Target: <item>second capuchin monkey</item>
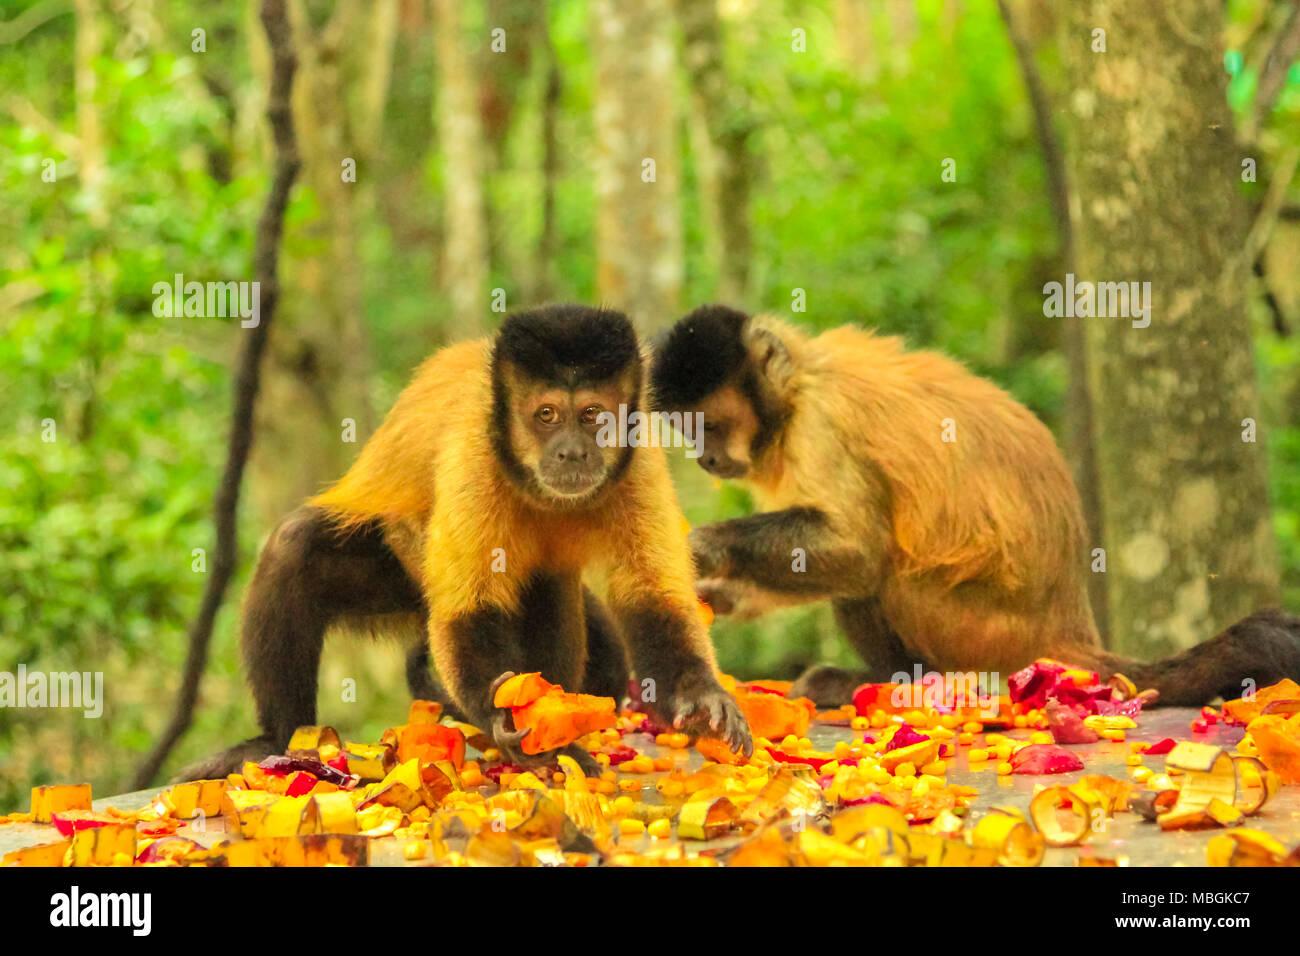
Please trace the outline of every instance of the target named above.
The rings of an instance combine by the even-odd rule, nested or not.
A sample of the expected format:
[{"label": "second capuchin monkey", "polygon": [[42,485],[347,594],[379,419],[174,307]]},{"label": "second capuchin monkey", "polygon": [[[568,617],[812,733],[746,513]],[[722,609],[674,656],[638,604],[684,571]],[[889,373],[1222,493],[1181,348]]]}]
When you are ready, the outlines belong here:
[{"label": "second capuchin monkey", "polygon": [[1097,669],[1103,678],[1120,671],[1141,687],[1156,687],[1164,704],[1192,705],[1241,694],[1245,678],[1262,685],[1300,675],[1300,619],[1277,611],[1260,611],[1183,654],[1152,664],[1123,659],[1102,649],[1087,593],[1088,552],[1080,498],[1053,436],[1035,416],[1001,389],[937,353],[904,351],[900,340],[845,326],[811,337],[782,322],[719,306],[704,306],[677,322],[656,350],[651,377],[658,409],[703,414],[701,465],[712,474],[749,484],[764,510],[760,514],[696,528],[689,539],[697,565],[699,594],[719,613],[752,616],[776,606],[827,600],[848,640],[871,668],[860,672],[817,666],[803,675],[792,690],[826,706],[847,702],[856,684],[912,673],[915,664],[942,672],[996,671],[1007,674],[1044,655]]},{"label": "second capuchin monkey", "polygon": [[[556,752],[527,756],[519,747],[525,732],[493,706],[493,691],[504,674],[535,671],[568,690],[622,697],[627,687],[627,661],[654,698],[646,701],[663,724],[723,738],[735,750],[753,753],[746,720],[715,676],[714,655],[694,592],[692,565],[664,453],[657,447],[605,447],[597,440],[602,413],[642,407],[645,371],[640,346],[628,318],[617,312],[564,304],[509,315],[493,338],[446,347],[424,363],[343,479],[280,523],[264,548],[246,601],[241,644],[263,734],[186,773],[211,775],[284,747],[296,726],[315,724],[319,658],[327,628],[380,617],[419,616],[426,626],[434,666],[458,715],[490,732],[506,760],[527,766],[553,762]],[[607,593],[604,607],[585,587],[592,572],[602,573]],[[563,751],[595,770],[591,755],[572,744]]]}]

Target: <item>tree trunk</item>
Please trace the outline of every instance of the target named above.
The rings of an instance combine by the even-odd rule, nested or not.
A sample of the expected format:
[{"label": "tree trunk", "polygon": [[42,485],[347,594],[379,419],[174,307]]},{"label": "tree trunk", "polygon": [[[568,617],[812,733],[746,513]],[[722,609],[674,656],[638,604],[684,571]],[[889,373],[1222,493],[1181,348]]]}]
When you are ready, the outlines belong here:
[{"label": "tree trunk", "polygon": [[[268,527],[345,470],[374,426],[369,397],[369,339],[365,323],[363,275],[357,232],[358,192],[376,178],[369,157],[376,146],[367,142],[359,155],[345,92],[349,83],[345,53],[349,36],[368,27],[369,4],[363,9],[353,0],[336,0],[329,21],[319,27],[311,21],[308,3],[290,0],[289,9],[298,57],[298,74],[291,98],[295,124],[302,147],[302,181],[316,196],[320,215],[291,229],[289,249],[302,240],[324,251],[302,256],[286,255],[286,281],[301,293],[286,311],[269,348],[264,396],[257,409],[259,444],[252,461],[253,498],[262,526]],[[343,160],[356,161],[356,181],[343,181]],[[344,419],[352,420],[357,444],[344,442]]]},{"label": "tree trunk", "polygon": [[548,20],[543,16],[540,21],[543,79],[542,85],[541,120],[542,149],[541,160],[542,202],[542,218],[533,267],[532,300],[538,304],[548,301],[555,295],[554,264],[558,241],[557,228],[556,193],[559,176],[559,143],[558,132],[559,110],[562,93],[562,75]]},{"label": "tree trunk", "polygon": [[749,143],[755,129],[745,92],[726,72],[723,38],[715,0],[675,0],[684,40],[684,59],[692,84],[692,89],[707,131],[711,157],[710,208],[718,226],[720,267],[719,297],[724,301],[741,302],[747,298],[749,267],[752,256],[752,242],[749,221],[749,193],[755,169]]},{"label": "tree trunk", "polygon": [[453,311],[449,323],[456,337],[473,337],[485,330],[488,311],[488,241],[482,172],[484,168],[483,128],[480,114],[479,88],[462,33],[461,0],[432,0],[438,59],[437,121],[442,149],[445,211],[442,273]]},{"label": "tree trunk", "polygon": [[597,214],[597,298],[602,302],[627,311],[642,331],[658,327],[676,318],[684,269],[679,197],[680,165],[674,104],[674,61],[669,0],[593,0],[590,19],[596,63],[595,123],[596,141],[595,167]]},{"label": "tree trunk", "polygon": [[[1245,210],[1218,38],[1223,11],[1217,0],[1137,4],[1106,0],[1067,4],[1061,11],[1062,55],[1070,88],[1065,101],[1077,282],[1149,282],[1149,327],[1134,327],[1131,318],[1063,318],[1083,326],[1105,541],[1112,646],[1120,652],[1155,657],[1195,644],[1276,597],[1278,588],[1262,443],[1243,441],[1244,419],[1260,419],[1246,292],[1250,265],[1242,256]],[[1105,27],[1107,52],[1095,52],[1093,30]]]}]

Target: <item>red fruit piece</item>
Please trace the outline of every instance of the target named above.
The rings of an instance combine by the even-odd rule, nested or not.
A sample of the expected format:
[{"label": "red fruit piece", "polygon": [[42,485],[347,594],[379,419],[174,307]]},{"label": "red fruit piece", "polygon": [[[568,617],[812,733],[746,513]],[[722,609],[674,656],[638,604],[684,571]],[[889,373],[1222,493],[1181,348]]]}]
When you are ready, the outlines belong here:
[{"label": "red fruit piece", "polygon": [[121,818],[110,814],[97,812],[89,810],[67,810],[53,813],[51,819],[54,826],[61,836],[70,837],[77,831],[115,824],[119,824],[123,822]]},{"label": "red fruit piece", "polygon": [[1079,757],[1062,747],[1052,744],[1034,744],[1025,747],[1013,754],[1010,761],[1013,774],[1051,774],[1068,772],[1084,769],[1084,764]]}]

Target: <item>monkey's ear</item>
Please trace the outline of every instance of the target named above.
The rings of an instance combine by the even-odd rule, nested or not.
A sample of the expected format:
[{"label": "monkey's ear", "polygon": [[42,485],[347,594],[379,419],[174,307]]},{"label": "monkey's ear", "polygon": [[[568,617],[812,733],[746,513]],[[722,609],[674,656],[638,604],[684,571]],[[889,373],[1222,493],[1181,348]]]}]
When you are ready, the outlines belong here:
[{"label": "monkey's ear", "polygon": [[757,324],[750,320],[745,334],[747,350],[754,369],[778,391],[784,389],[794,371],[794,364],[787,346],[776,331],[763,325]]}]

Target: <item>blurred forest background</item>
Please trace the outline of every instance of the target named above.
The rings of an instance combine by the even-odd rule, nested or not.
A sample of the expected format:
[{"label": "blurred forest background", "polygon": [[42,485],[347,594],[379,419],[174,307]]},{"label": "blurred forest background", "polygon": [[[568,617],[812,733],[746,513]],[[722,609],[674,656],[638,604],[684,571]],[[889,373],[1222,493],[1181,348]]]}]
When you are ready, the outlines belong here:
[{"label": "blurred forest background", "polygon": [[[291,198],[280,262],[283,295],[268,350],[240,516],[240,565],[219,620],[196,721],[169,768],[252,734],[254,719],[237,658],[237,609],[260,542],[279,516],[343,471],[422,358],[448,341],[492,329],[501,297],[511,310],[554,299],[623,305],[649,334],[705,300],[776,312],[818,328],[858,322],[949,352],[1009,389],[1056,430],[1093,503],[1163,507],[1163,471],[1122,472],[1144,454],[1165,455],[1157,425],[1197,443],[1196,389],[1227,373],[1242,400],[1227,410],[1240,465],[1221,463],[1205,480],[1249,499],[1234,525],[1207,528],[1245,569],[1232,593],[1247,609],[1268,598],[1300,607],[1300,207],[1292,182],[1300,139],[1300,25],[1295,3],[1267,0],[1118,3],[1098,0],[292,0],[298,61],[293,110],[304,165]],[[9,425],[0,434],[0,669],[104,671],[106,704],[98,721],[67,710],[0,710],[0,810],[20,807],[31,784],[91,779],[100,795],[122,789],[167,719],[204,581],[194,549],[213,550],[212,502],[224,456],[238,320],[154,316],[154,283],[251,279],[253,234],[269,180],[268,55],[254,0],[0,0],[0,399]],[[1193,393],[1135,407],[1114,383],[1152,357],[1109,347],[1078,321],[1043,317],[1043,285],[1072,270],[1088,279],[1200,281],[1159,271],[1175,249],[1219,259],[1245,256],[1223,287],[1205,291],[1187,327],[1219,362],[1158,358],[1192,382]],[[722,667],[741,676],[791,677],[810,661],[853,662],[825,607],[713,627]],[[356,740],[374,739],[407,710],[400,646],[330,643],[321,687],[357,678],[356,705],[322,692],[320,718]],[[1109,634],[1116,645],[1154,656],[1186,642],[1136,620],[1184,613],[1177,604],[1133,615],[1134,591],[1112,572]],[[747,513],[749,499],[678,458],[679,493],[692,524]],[[1104,217],[1110,196],[1134,202],[1136,227],[1107,233]],[[1205,579],[1209,548],[1186,544],[1172,571]],[[1205,637],[1237,608],[1218,603],[1183,628]],[[1185,582],[1159,580],[1138,598],[1156,606]],[[1257,418],[1260,444],[1240,446],[1237,420]],[[1108,125],[1100,116],[1107,97],[1133,107]],[[1149,133],[1166,155],[1124,154]],[[1125,415],[1153,422],[1149,430],[1108,429]],[[1221,143],[1204,163],[1179,144]],[[655,182],[644,183],[642,157],[655,158]],[[1106,53],[1094,50],[1096,26],[1107,28]],[[1259,170],[1242,182],[1243,156]]]}]

